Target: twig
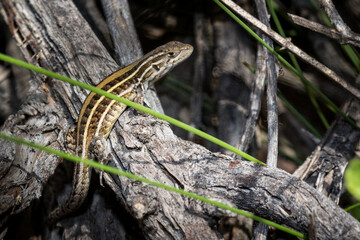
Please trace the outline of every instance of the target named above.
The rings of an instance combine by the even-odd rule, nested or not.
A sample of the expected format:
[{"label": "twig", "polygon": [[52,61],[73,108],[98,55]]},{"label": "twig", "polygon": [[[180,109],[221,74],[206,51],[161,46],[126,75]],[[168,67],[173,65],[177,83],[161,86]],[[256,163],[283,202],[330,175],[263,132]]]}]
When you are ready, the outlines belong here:
[{"label": "twig", "polygon": [[332,70],[327,67],[310,56],[295,45],[288,39],[283,38],[283,37],[262,23],[231,0],[220,0],[230,8],[249,22],[269,36],[281,45],[289,50],[299,57],[313,66],[335,81],[349,92],[359,99],[360,99],[360,91],[356,88],[348,83],[338,75]]},{"label": "twig", "polygon": [[264,91],[265,82],[266,76],[266,69],[267,65],[263,64],[266,58],[264,48],[260,46],[257,50],[256,63],[255,79],[252,92],[251,92],[249,101],[250,103],[248,108],[250,108],[249,115],[246,119],[245,128],[243,135],[242,133],[241,139],[237,147],[241,150],[247,152],[253,140],[255,130],[255,126],[261,109],[261,102]]},{"label": "twig", "polygon": [[329,37],[337,40],[342,44],[350,44],[355,46],[360,47],[360,35],[352,32],[348,35],[344,35],[336,30],[323,25],[292,14],[288,14],[288,15],[293,21],[296,24],[309,29],[316,32],[323,34]]},{"label": "twig", "polygon": [[335,7],[332,1],[330,0],[319,0],[320,3],[324,9],[332,24],[334,25],[338,32],[347,37],[351,35],[352,33],[351,29],[345,24]]},{"label": "twig", "polygon": [[[276,168],[277,164],[278,156],[278,118],[277,95],[277,76],[274,55],[269,52],[263,45],[262,48],[264,52],[264,63],[261,63],[261,65],[266,65],[267,90],[267,109],[268,131],[268,141],[267,164],[269,167]],[[260,21],[264,23],[268,27],[270,27],[269,19],[269,15],[267,11],[266,4],[263,0],[255,0]],[[254,235],[253,239],[261,240],[266,238],[268,234],[268,225],[261,223],[254,228]],[[261,34],[264,41],[271,47],[273,47],[273,43],[271,39],[267,36],[265,34]]]}]

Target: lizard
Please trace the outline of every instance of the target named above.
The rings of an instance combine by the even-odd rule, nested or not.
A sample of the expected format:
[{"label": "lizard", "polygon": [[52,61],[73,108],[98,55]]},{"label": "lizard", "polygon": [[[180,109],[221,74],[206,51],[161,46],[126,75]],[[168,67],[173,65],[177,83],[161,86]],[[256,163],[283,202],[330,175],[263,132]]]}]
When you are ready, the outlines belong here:
[{"label": "lizard", "polygon": [[[171,41],[155,49],[129,65],[111,74],[100,82],[96,87],[124,98],[133,101],[137,100],[142,104],[144,92],[147,88],[149,83],[153,83],[160,79],[175,67],[189,57],[194,49],[191,45],[175,41]],[[83,104],[78,117],[76,128],[69,129],[67,141],[72,144],[76,155],[82,158],[88,158],[89,146],[95,138],[107,139],[113,126],[122,113],[126,109],[126,105],[93,92],[90,92]],[[67,200],[52,211],[48,217],[49,223],[53,224],[78,209],[86,199],[90,185],[91,172],[91,168],[84,164],[76,163],[74,169],[72,189],[70,194]]]}]

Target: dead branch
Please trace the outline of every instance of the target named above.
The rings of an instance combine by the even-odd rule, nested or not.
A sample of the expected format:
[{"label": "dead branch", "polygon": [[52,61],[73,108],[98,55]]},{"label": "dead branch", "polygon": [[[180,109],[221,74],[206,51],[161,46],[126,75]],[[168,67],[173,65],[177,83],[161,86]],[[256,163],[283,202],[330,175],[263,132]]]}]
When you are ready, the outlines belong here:
[{"label": "dead branch", "polygon": [[[178,138],[172,132],[168,124],[155,118],[139,114],[129,108],[121,117],[112,132],[108,142],[114,157],[109,164],[149,179],[197,193],[218,201],[253,212],[258,215],[288,226],[307,234],[313,212],[316,211],[316,231],[320,239],[338,238],[353,239],[360,235],[360,224],[333,202],[305,183],[285,172],[232,158],[224,155],[213,153],[198,145]],[[90,84],[95,84],[108,75],[119,68],[108,52],[71,1],[44,1],[2,0],[0,4],[0,10],[26,59],[35,64]],[[61,222],[63,237],[79,237],[96,238],[101,234],[106,237],[114,236],[122,228],[115,211],[122,206],[138,221],[147,239],[222,239],[216,227],[218,217],[233,215],[209,205],[131,180],[122,177],[105,174],[106,184],[111,187],[113,199],[115,193],[122,205],[103,207],[94,196],[84,210],[77,213]],[[86,96],[86,91],[34,73],[31,81],[30,94],[18,112],[10,117],[2,127],[2,131],[55,148],[61,148],[63,143],[63,133],[77,119],[77,115]],[[14,214],[23,212],[35,200],[40,198],[44,187],[60,161],[56,157],[47,155],[39,151],[1,141],[0,158],[1,180],[0,184],[1,214],[1,224],[6,227],[9,223],[8,219]],[[42,209],[50,209],[55,205],[44,198]],[[59,233],[54,230],[49,230],[52,237]],[[66,191],[58,197],[68,195]],[[59,196],[51,193],[52,198]]]},{"label": "dead branch", "polygon": [[292,14],[288,13],[288,15],[294,22],[294,23],[311,30],[325,35],[338,41],[342,44],[350,44],[355,46],[360,47],[360,35],[356,34],[352,32],[348,33],[348,35],[344,35],[343,33],[336,30],[332,28],[330,28],[320,24]]},{"label": "dead branch", "polygon": [[348,83],[342,78],[332,70],[316,60],[289,41],[289,40],[282,37],[277,33],[270,28],[263,24],[261,22],[232,1],[230,0],[222,0],[228,7],[244,18],[249,22],[269,36],[285,48],[289,50],[304,61],[311,65],[323,73],[336,82],[344,88],[349,92],[359,99],[360,99],[360,91],[356,88]]}]

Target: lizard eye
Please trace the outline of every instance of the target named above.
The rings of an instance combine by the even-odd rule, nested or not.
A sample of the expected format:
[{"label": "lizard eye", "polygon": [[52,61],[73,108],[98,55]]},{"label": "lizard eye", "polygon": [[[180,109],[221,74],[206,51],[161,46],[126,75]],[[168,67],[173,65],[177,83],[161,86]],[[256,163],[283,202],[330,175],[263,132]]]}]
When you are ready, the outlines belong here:
[{"label": "lizard eye", "polygon": [[160,71],[160,69],[157,65],[153,64],[152,66],[155,71]]},{"label": "lizard eye", "polygon": [[175,56],[178,55],[173,52],[169,52],[168,55],[169,58],[172,58],[177,57]]}]

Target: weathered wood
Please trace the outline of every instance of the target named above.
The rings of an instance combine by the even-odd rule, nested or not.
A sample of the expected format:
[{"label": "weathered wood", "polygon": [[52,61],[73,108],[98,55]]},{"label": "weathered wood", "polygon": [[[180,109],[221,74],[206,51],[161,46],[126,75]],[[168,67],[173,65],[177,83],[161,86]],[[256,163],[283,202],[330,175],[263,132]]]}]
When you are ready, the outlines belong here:
[{"label": "weathered wood", "polygon": [[[263,51],[264,58],[262,58],[263,62],[257,61],[257,71],[264,69],[264,65],[266,66],[266,70],[267,92],[266,96],[267,102],[266,111],[267,109],[267,130],[268,134],[267,155],[266,162],[267,166],[274,168],[278,167],[279,137],[279,129],[278,112],[277,91],[279,71],[278,72],[275,60],[275,56],[263,46],[258,43],[258,51]],[[270,16],[267,10],[265,0],[254,0],[257,7],[257,12],[259,20],[267,26],[270,27]],[[265,223],[261,223],[254,228],[253,240],[263,240],[267,238],[269,228]],[[261,33],[260,35],[263,40],[272,48],[274,47],[273,41],[269,37]],[[260,91],[253,90],[251,96],[255,96],[254,92],[255,93],[260,92]],[[260,103],[261,96],[257,98],[251,100],[258,100]],[[255,87],[259,87],[256,84]]]},{"label": "weathered wood", "polygon": [[[233,206],[251,211],[258,215],[291,227],[306,234],[310,223],[310,218],[316,210],[317,222],[316,229],[319,239],[339,238],[352,239],[360,235],[360,224],[330,200],[305,183],[283,171],[268,168],[222,155],[213,153],[198,145],[178,138],[173,134],[168,124],[152,117],[139,115],[136,111],[128,110],[121,117],[111,134],[109,141],[114,157],[109,164],[150,179],[197,193]],[[0,10],[25,57],[28,61],[87,83],[96,84],[118,67],[71,1],[47,1],[1,0]],[[105,183],[109,185],[120,200],[121,204],[104,209],[97,197],[93,197],[89,208],[101,208],[94,211],[77,212],[74,216],[63,220],[63,237],[80,237],[95,238],[101,236],[114,236],[118,225],[117,218],[112,212],[123,206],[138,220],[147,239],[222,239],[216,228],[218,217],[233,215],[209,205],[156,188],[121,177],[105,174]],[[86,91],[33,73],[29,96],[18,112],[9,118],[1,130],[55,148],[62,148],[64,132],[70,124],[76,121],[77,114],[86,95]],[[59,163],[57,158],[23,146],[16,146],[10,143],[0,142],[0,164],[1,174],[0,191],[2,224],[6,227],[8,217],[12,214],[22,212],[34,200],[40,198],[44,185]],[[57,232],[53,230],[49,234],[56,237]],[[43,206],[49,208],[54,206]]]},{"label": "weathered wood", "polygon": [[[102,79],[118,68],[96,36],[71,1],[35,1],[30,3],[26,1],[1,1],[1,12],[27,61],[64,75],[92,84],[98,83]],[[33,74],[27,99],[18,112],[9,118],[2,127],[3,132],[28,139],[53,148],[62,148],[64,140],[63,136],[67,128],[76,121],[77,114],[86,95],[86,91],[52,79],[47,78],[38,74]],[[48,155],[36,150],[1,141],[1,163],[2,177],[1,192],[2,198],[1,211],[4,222],[12,214],[22,212],[35,199],[41,198],[42,191],[47,180],[53,173],[60,161],[57,157]],[[53,208],[56,204],[48,205],[47,208]]]},{"label": "weathered wood", "polygon": [[107,0],[103,0],[101,1],[112,38],[117,58],[121,66],[125,66],[131,64],[134,59],[138,59],[143,55],[140,43],[138,40],[137,34],[134,25],[130,11],[129,6],[127,1]]},{"label": "weathered wood", "polygon": [[[348,161],[353,155],[355,150],[359,145],[360,131],[353,126],[343,118],[339,116],[334,122],[324,138],[304,163],[304,164],[297,169],[294,175],[298,177],[317,189],[336,203],[338,203],[343,189],[343,177]],[[353,119],[358,126],[360,125],[360,117],[359,113],[360,109],[360,103],[357,99],[351,98],[347,102],[343,108],[344,113],[348,114],[349,117]]]},{"label": "weathered wood", "polygon": [[[160,166],[155,163],[155,158],[167,174],[167,179],[159,175],[154,179],[170,185],[182,187],[186,190],[192,191],[230,205],[254,212],[256,214],[290,226],[302,232],[307,232],[311,215],[315,211],[317,215],[317,232],[320,240],[337,236],[348,240],[352,234],[359,234],[359,224],[349,214],[342,210],[333,202],[302,181],[281,170],[272,169],[209,152],[193,143],[174,138],[167,130],[167,125],[155,120],[153,125],[143,125],[145,118],[143,119],[123,119],[124,130],[121,134],[125,140],[125,145],[118,145],[115,149],[137,148],[138,152],[133,151],[126,153],[131,156],[127,166],[135,173],[154,178],[153,171]],[[201,204],[193,200],[185,201],[183,205],[179,203],[181,197],[151,187],[141,186],[138,190],[128,187],[126,192],[130,194],[126,202],[132,202],[132,209],[136,209],[136,204],[140,205],[143,212],[141,216],[151,219],[156,219],[150,213],[154,212],[154,204],[159,204],[166,194],[172,196],[169,201],[163,200],[164,206],[168,205],[169,213],[168,220],[180,218],[177,214],[181,214],[184,218],[188,218],[188,211],[191,215],[226,216],[224,212],[211,206]],[[328,235],[327,224],[320,223],[325,219],[336,226],[332,231],[333,236]],[[144,191],[151,192],[151,197],[147,198],[139,197],[138,192]],[[187,151],[180,154],[175,145]],[[148,138],[156,132],[158,138]],[[353,222],[353,227],[344,223],[349,221]],[[119,181],[132,182],[119,177]],[[173,206],[181,210],[176,213]],[[161,130],[154,128],[155,123]],[[144,151],[148,156],[142,156]],[[187,174],[191,168],[191,175]],[[165,237],[160,235],[156,238]]]}]

